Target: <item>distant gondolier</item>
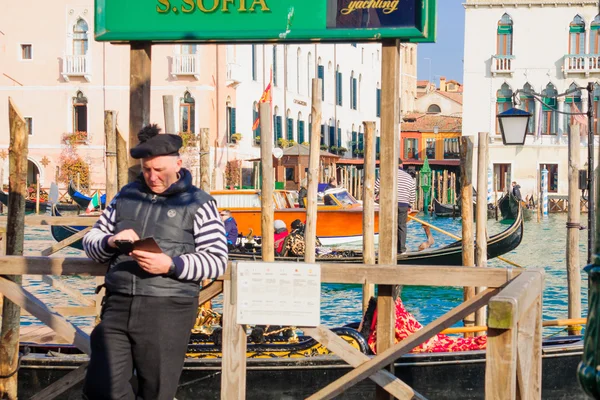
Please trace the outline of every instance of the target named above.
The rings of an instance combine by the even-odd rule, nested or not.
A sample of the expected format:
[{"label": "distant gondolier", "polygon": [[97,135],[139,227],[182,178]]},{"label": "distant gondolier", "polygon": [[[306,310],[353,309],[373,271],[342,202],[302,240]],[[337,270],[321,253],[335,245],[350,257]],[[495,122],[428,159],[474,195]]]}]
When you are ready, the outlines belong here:
[{"label": "distant gondolier", "polygon": [[512,184],[512,193],[515,198],[519,201],[522,201],[522,196],[520,190],[520,185],[518,185],[516,181],[513,181]]}]

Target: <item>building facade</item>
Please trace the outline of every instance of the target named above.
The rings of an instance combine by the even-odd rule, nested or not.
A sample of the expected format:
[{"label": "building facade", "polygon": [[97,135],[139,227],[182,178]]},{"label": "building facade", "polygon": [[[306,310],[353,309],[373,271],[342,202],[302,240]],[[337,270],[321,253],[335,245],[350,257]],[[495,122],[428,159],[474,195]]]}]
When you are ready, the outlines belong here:
[{"label": "building facade", "polygon": [[[490,132],[490,167],[495,171],[497,192],[506,190],[510,181],[516,181],[521,185],[523,196],[539,193],[538,171],[545,168],[549,171],[549,193],[557,195],[566,195],[568,191],[567,172],[568,139],[573,118],[559,112],[585,112],[592,106],[597,116],[600,93],[597,84],[600,79],[599,37],[600,19],[597,1],[585,0],[574,2],[563,0],[466,0],[465,7],[464,97],[463,134],[477,136],[478,132]],[[512,107],[512,97],[518,98],[518,106],[532,114],[524,146],[503,146],[496,115]],[[581,144],[581,169],[587,168],[584,164],[587,157],[587,136],[575,137]],[[593,105],[587,103],[587,91],[578,89],[586,86],[589,81],[595,84]],[[568,95],[556,97],[568,91]]]}]

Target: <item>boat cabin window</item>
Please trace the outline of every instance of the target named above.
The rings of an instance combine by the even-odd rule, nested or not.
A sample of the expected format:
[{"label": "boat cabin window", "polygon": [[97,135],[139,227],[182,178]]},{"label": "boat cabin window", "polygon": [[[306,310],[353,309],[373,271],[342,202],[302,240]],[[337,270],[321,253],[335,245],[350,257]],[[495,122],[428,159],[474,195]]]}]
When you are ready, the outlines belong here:
[{"label": "boat cabin window", "polygon": [[258,193],[254,193],[250,194],[212,194],[212,197],[216,200],[218,208],[243,208],[260,207],[261,205],[260,198]]},{"label": "boat cabin window", "polygon": [[359,203],[348,192],[344,190],[345,191],[341,191],[333,193],[333,194],[338,201],[340,203],[344,206],[347,206]]}]

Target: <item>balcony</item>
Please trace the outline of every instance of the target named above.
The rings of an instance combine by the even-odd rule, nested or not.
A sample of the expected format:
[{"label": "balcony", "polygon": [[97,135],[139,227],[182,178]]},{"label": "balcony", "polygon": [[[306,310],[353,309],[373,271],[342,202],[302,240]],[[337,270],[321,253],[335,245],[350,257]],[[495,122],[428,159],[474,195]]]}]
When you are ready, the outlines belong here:
[{"label": "balcony", "polygon": [[91,79],[91,64],[89,55],[65,55],[63,58],[63,65],[62,76],[65,81],[69,82],[71,77],[84,77],[89,83]]},{"label": "balcony", "polygon": [[226,70],[226,85],[230,87],[235,87],[239,85],[242,81],[242,70],[240,64],[231,63],[227,63]]},{"label": "balcony", "polygon": [[179,76],[194,76],[198,81],[200,78],[200,69],[201,71],[200,54],[174,54],[172,61],[172,68],[171,75],[175,78]]},{"label": "balcony", "polygon": [[566,78],[570,74],[584,74],[587,78],[590,73],[600,73],[600,55],[596,54],[589,55],[583,54],[578,54],[576,55],[570,54],[564,56],[563,73]]},{"label": "balcony", "polygon": [[514,55],[493,55],[491,61],[491,73],[495,76],[498,74],[508,74],[512,75],[514,72],[514,68],[513,64],[515,59]]}]

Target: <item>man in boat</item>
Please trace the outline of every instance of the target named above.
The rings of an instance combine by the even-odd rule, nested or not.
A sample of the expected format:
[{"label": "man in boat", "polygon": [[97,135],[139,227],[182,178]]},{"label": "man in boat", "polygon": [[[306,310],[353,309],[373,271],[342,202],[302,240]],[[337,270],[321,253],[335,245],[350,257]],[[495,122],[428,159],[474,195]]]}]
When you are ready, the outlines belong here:
[{"label": "man in boat", "polygon": [[512,193],[515,198],[520,202],[522,201],[522,196],[520,190],[520,185],[518,185],[516,181],[513,181],[512,184]]},{"label": "man in boat", "polygon": [[299,208],[306,208],[306,205],[305,200],[307,196],[307,180],[305,177],[301,182],[301,186],[299,191],[298,194],[298,200]]},{"label": "man in boat", "polygon": [[[412,205],[416,200],[416,187],[415,180],[406,172],[401,168],[402,164],[402,160],[400,160],[397,175],[397,190],[398,212],[398,236],[397,249],[398,255],[402,254],[406,252],[406,238],[408,213],[410,213]],[[380,189],[380,178],[378,178],[375,183],[375,192],[378,193]]]},{"label": "man in boat", "polygon": [[323,191],[324,195],[324,204],[327,205],[336,205],[335,201],[332,199],[331,194],[326,193],[329,189],[333,189],[337,188],[337,181],[335,176],[333,176],[329,178],[328,183],[326,186]]},{"label": "man in boat", "polygon": [[[174,399],[192,327],[195,323],[201,279],[214,279],[225,272],[228,257],[224,228],[214,199],[203,191],[193,186],[191,173],[183,168],[179,152],[183,142],[180,136],[171,134],[159,134],[160,129],[155,125],[144,127],[138,134],[140,143],[130,150],[131,157],[141,160],[142,172],[136,180],[121,189],[93,227],[83,238],[83,247],[89,257],[100,263],[110,263],[105,278],[106,294],[99,323],[91,334],[91,356],[83,391],[86,399]],[[153,237],[160,248],[146,251],[135,249],[137,239]],[[130,382],[135,369],[139,384],[136,394]]]},{"label": "man in boat", "polygon": [[333,176],[329,178],[327,186],[325,187],[323,191],[325,192],[326,191],[333,188],[337,188],[337,181],[335,176]]},{"label": "man in boat", "polygon": [[235,220],[231,215],[231,211],[227,209],[220,212],[221,219],[224,224],[225,230],[225,234],[227,242],[228,249],[230,250],[236,247],[238,238],[238,229],[237,224]]}]

